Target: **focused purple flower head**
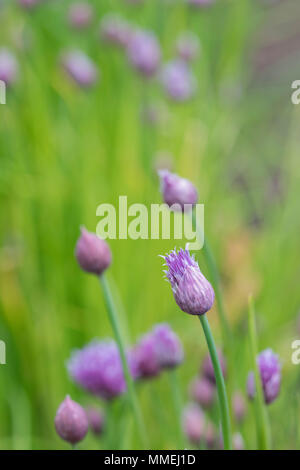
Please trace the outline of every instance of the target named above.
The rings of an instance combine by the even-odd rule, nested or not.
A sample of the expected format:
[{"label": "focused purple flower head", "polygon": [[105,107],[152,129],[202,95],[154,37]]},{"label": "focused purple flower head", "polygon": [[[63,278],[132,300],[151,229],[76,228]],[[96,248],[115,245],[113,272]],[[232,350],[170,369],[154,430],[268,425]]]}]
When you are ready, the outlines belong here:
[{"label": "focused purple flower head", "polygon": [[4,48],[0,48],[0,80],[6,83],[8,86],[13,84],[16,80],[18,75],[18,65],[17,61],[15,57],[8,49],[3,47]]},{"label": "focused purple flower head", "polygon": [[161,366],[157,349],[157,341],[155,336],[152,331],[142,337],[134,349],[132,354],[135,359],[137,368],[137,375],[139,379],[142,379],[156,377],[161,371]]},{"label": "focused purple flower head", "polygon": [[211,285],[201,272],[198,264],[195,260],[193,255],[192,257],[187,249],[181,249],[177,252],[174,250],[164,257],[168,270],[165,271],[166,276],[170,283],[172,288],[175,300],[179,307],[185,312],[194,315],[200,315],[204,314],[211,309],[214,301],[214,291]]},{"label": "focused purple flower head", "polygon": [[75,251],[75,255],[79,265],[85,271],[96,275],[100,275],[110,266],[112,257],[110,249],[107,243],[103,240],[99,238],[96,234],[89,232],[84,228],[81,228],[81,235],[77,242]]},{"label": "focused purple flower head", "polygon": [[160,367],[165,368],[173,368],[180,364],[183,360],[184,354],[182,345],[180,340],[178,337],[168,324],[159,324],[154,328],[153,333],[155,339],[155,343]]},{"label": "focused purple flower head", "polygon": [[[101,341],[95,340],[80,350],[77,350],[72,354],[67,366],[71,378],[78,384],[91,393],[106,400],[111,400],[122,394],[126,391],[126,384],[123,372],[122,364],[119,352],[116,344],[113,340]],[[135,365],[130,355],[127,358],[130,371],[133,377],[136,378],[136,372]]]},{"label": "focused purple flower head", "polygon": [[212,382],[205,378],[197,378],[191,383],[190,392],[192,400],[196,402],[204,408],[209,408],[213,404],[215,397],[215,387]]},{"label": "focused purple flower head", "polygon": [[82,29],[85,28],[90,25],[93,15],[93,11],[91,7],[88,3],[84,2],[78,2],[71,4],[68,14],[68,20],[71,26],[78,29]]},{"label": "focused purple flower head", "polygon": [[[210,381],[214,384],[216,383],[215,378],[214,370],[211,358],[209,354],[205,356],[205,357],[202,364],[202,374]],[[226,378],[227,370],[227,366],[225,358],[221,350],[218,350],[217,352],[222,372],[224,378]]]},{"label": "focused purple flower head", "polygon": [[189,62],[195,59],[198,54],[200,49],[200,45],[199,40],[197,35],[190,31],[187,32],[183,33],[178,37],[177,44],[176,43],[177,52],[180,58],[185,61]]},{"label": "focused purple flower head", "polygon": [[86,54],[79,50],[73,50],[64,54],[62,61],[63,66],[66,71],[73,79],[77,84],[83,87],[90,87],[96,82],[99,77],[99,73],[94,63]]},{"label": "focused purple flower head", "polygon": [[243,394],[239,392],[235,392],[233,399],[232,405],[235,418],[237,422],[241,422],[244,418],[246,413],[246,405],[245,400]]},{"label": "focused purple flower head", "polygon": [[[268,348],[260,353],[257,358],[257,362],[263,389],[265,403],[268,404],[272,403],[277,397],[280,391],[281,379],[281,366],[278,355],[273,352],[271,348]],[[248,376],[247,386],[248,398],[253,399],[255,395],[255,384],[254,373],[250,372]]]},{"label": "focused purple flower head", "polygon": [[150,77],[154,75],[158,69],[160,63],[161,55],[160,46],[158,41],[155,35],[150,31],[144,31],[141,30],[134,32],[129,42],[127,50],[127,54],[130,62],[142,75],[146,77]]},{"label": "focused purple flower head", "polygon": [[109,43],[123,47],[127,47],[128,44],[132,35],[132,31],[130,25],[122,18],[116,14],[109,13],[104,16],[103,17],[100,24],[100,35],[103,40]]},{"label": "focused purple flower head", "polygon": [[182,422],[183,430],[188,439],[193,445],[198,446],[203,438],[205,433],[205,418],[203,413],[201,409],[194,403],[189,403],[185,408],[183,412]]},{"label": "focused purple flower head", "polygon": [[105,425],[105,417],[102,411],[101,412],[98,408],[90,407],[86,409],[86,410],[89,426],[93,433],[98,436],[103,432]]},{"label": "focused purple flower head", "polygon": [[83,440],[86,435],[88,431],[88,421],[87,416],[84,409],[77,403],[71,399],[68,395],[58,408],[55,419],[55,425],[56,431],[61,438],[71,444],[75,444]]},{"label": "focused purple flower head", "polygon": [[192,208],[192,206],[196,204],[198,199],[198,194],[197,190],[193,184],[187,179],[180,177],[174,173],[172,173],[167,170],[159,170],[158,172],[160,179],[160,187],[164,202],[170,207],[174,210],[190,211]]},{"label": "focused purple flower head", "polygon": [[196,81],[195,77],[185,62],[177,59],[166,64],[163,68],[161,74],[161,81],[164,88],[169,97],[175,101],[180,102],[186,101],[192,97],[196,89]]},{"label": "focused purple flower head", "polygon": [[18,2],[21,7],[29,9],[34,7],[35,6],[42,1],[40,0],[18,0]]}]

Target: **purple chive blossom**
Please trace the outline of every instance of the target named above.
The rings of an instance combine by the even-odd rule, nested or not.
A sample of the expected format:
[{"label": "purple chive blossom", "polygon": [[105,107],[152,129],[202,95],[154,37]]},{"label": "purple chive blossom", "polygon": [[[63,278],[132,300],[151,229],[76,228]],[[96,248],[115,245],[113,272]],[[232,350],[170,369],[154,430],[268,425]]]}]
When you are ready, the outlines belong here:
[{"label": "purple chive blossom", "polygon": [[163,68],[161,74],[161,81],[164,88],[169,97],[175,101],[181,102],[190,99],[193,95],[196,89],[196,80],[193,74],[187,65],[183,60],[175,60],[166,64]]},{"label": "purple chive blossom", "polygon": [[83,440],[86,435],[88,431],[88,421],[86,413],[84,409],[77,403],[67,396],[58,408],[55,419],[55,425],[56,431],[61,438],[66,441],[73,445]]},{"label": "purple chive blossom", "polygon": [[232,406],[235,418],[237,422],[241,422],[244,418],[246,413],[246,405],[244,397],[241,392],[235,392],[233,399]]},{"label": "purple chive blossom", "polygon": [[177,52],[180,58],[184,61],[189,62],[195,59],[199,52],[200,48],[199,40],[197,36],[192,32],[186,32],[181,34],[177,41],[176,48],[177,48]]},{"label": "purple chive blossom", "polygon": [[175,210],[189,211],[193,208],[191,207],[196,204],[198,199],[198,193],[195,187],[188,179],[182,178],[177,175],[166,170],[159,170],[158,172],[160,179],[160,187],[164,202],[170,207]]},{"label": "purple chive blossom", "polygon": [[160,48],[158,41],[156,37],[152,32],[139,30],[134,33],[133,34],[129,42],[127,50],[127,54],[130,62],[142,75],[146,77],[150,77],[154,75],[159,67],[161,55]]},{"label": "purple chive blossom", "polygon": [[86,409],[86,412],[90,428],[95,435],[99,435],[103,432],[105,425],[105,417],[102,411],[101,412],[98,408],[90,407]]},{"label": "purple chive blossom", "polygon": [[[214,384],[216,383],[215,378],[214,370],[210,355],[206,355],[203,361],[202,368],[202,372],[204,376],[205,377]],[[224,378],[226,378],[227,368],[227,366],[226,361],[224,356],[220,350],[217,351],[217,352],[222,372]]]},{"label": "purple chive blossom", "polygon": [[94,63],[86,54],[79,50],[74,50],[66,53],[63,57],[62,62],[63,66],[66,71],[73,79],[77,84],[83,87],[89,87],[93,85],[97,80],[99,76],[99,73]]},{"label": "purple chive blossom", "polygon": [[117,15],[109,13],[102,18],[100,26],[100,36],[105,42],[109,43],[123,47],[127,47],[131,37],[132,33],[130,25],[123,19]]},{"label": "purple chive blossom", "polygon": [[211,309],[214,301],[214,291],[211,285],[201,272],[198,264],[195,260],[193,255],[192,257],[187,249],[181,249],[177,252],[174,250],[164,257],[168,271],[165,271],[166,276],[170,283],[172,288],[175,300],[178,305],[184,312],[195,315],[200,315],[204,314]]},{"label": "purple chive blossom", "polygon": [[156,348],[160,366],[163,368],[173,368],[180,364],[183,360],[184,355],[183,352],[183,348],[180,340],[168,324],[159,324],[154,328],[153,333],[156,343]]},{"label": "purple chive blossom", "polygon": [[[117,346],[114,341],[110,340],[104,341],[97,341],[95,340],[80,350],[75,351],[72,355],[68,363],[68,370],[71,377],[75,382],[91,393],[104,399],[110,400],[122,394],[126,391],[126,384],[123,372],[122,364],[119,352]],[[132,359],[129,354],[127,358],[130,370],[135,379],[136,373]]]},{"label": "purple chive blossom", "polygon": [[84,28],[90,25],[92,19],[93,13],[93,11],[91,7],[88,3],[82,2],[77,2],[79,3],[74,3],[70,6],[68,14],[68,20],[71,26],[75,28],[80,29]]},{"label": "purple chive blossom", "polygon": [[10,85],[14,83],[16,81],[18,73],[18,64],[14,55],[7,49],[3,47],[4,48],[0,48],[0,80],[6,83],[6,85]]},{"label": "purple chive blossom", "polygon": [[153,332],[149,332],[141,338],[137,345],[133,351],[133,355],[135,359],[137,368],[137,374],[139,379],[151,378],[157,376],[161,372],[161,368],[160,359],[157,350],[157,341],[155,336]]},{"label": "purple chive blossom", "polygon": [[[277,397],[280,391],[281,379],[281,367],[278,356],[271,350],[273,349],[268,348],[260,353],[257,358],[257,362],[261,379],[264,396],[265,403],[268,404],[272,403]],[[253,399],[255,395],[255,384],[254,373],[250,372],[248,376],[247,386],[247,390],[249,398]]]},{"label": "purple chive blossom", "polygon": [[107,243],[103,240],[99,238],[96,234],[89,232],[85,229],[81,227],[81,235],[77,242],[75,251],[75,255],[79,265],[83,270],[96,275],[100,275],[110,266],[111,262],[111,252],[109,247]]},{"label": "purple chive blossom", "polygon": [[205,378],[196,378],[192,383],[190,389],[190,393],[192,400],[196,402],[204,408],[209,408],[213,404],[215,397],[215,387],[212,382]]},{"label": "purple chive blossom", "polygon": [[185,408],[183,412],[182,422],[183,430],[191,444],[198,446],[203,438],[205,433],[205,420],[204,415],[202,411],[196,404],[190,403]]}]

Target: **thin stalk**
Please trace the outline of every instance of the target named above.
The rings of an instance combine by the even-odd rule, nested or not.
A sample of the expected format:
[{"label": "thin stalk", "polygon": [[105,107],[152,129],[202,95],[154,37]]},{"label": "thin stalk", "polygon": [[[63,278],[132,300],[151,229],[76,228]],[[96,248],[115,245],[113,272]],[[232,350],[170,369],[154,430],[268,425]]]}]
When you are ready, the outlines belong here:
[{"label": "thin stalk", "polygon": [[252,364],[254,372],[255,382],[255,411],[257,435],[258,446],[260,450],[266,450],[270,448],[270,435],[268,419],[266,407],[264,402],[264,398],[261,379],[260,378],[260,373],[258,368],[257,359],[258,351],[257,336],[255,320],[255,314],[253,298],[250,295],[248,306],[248,318],[249,334],[251,353]]},{"label": "thin stalk", "polygon": [[175,414],[177,419],[178,431],[178,437],[179,449],[184,449],[186,440],[183,432],[181,419],[182,417],[182,399],[178,379],[176,368],[169,371],[169,375],[170,385],[172,396]]},{"label": "thin stalk", "polygon": [[99,278],[102,288],[105,302],[109,318],[111,325],[118,347],[122,363],[128,394],[129,399],[139,431],[142,441],[144,446],[147,446],[147,442],[146,433],[138,400],[135,389],[133,380],[130,373],[126,357],[125,347],[123,339],[121,333],[119,323],[115,306],[112,297],[108,282],[105,275],[102,274]]},{"label": "thin stalk", "polygon": [[232,450],[231,434],[231,430],[228,401],[225,384],[219,360],[216,348],[211,330],[206,315],[199,315],[199,319],[201,323],[206,339],[207,344],[212,362],[216,381],[217,390],[219,405],[223,438],[225,450]]},{"label": "thin stalk", "polygon": [[226,313],[224,303],[220,280],[218,269],[214,257],[213,253],[206,238],[198,225],[195,212],[192,210],[192,223],[194,228],[198,234],[198,240],[204,240],[203,250],[203,254],[209,273],[210,279],[214,287],[216,301],[217,303],[217,308],[221,324],[223,339],[225,344],[227,344],[227,340],[231,337],[231,330],[228,322]]}]

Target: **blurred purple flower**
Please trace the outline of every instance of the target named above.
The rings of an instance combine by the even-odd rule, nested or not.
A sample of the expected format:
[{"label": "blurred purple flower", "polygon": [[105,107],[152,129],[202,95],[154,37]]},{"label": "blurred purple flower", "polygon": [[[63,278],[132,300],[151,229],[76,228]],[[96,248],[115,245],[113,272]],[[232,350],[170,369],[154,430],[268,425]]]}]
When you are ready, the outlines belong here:
[{"label": "blurred purple flower", "polygon": [[72,399],[68,395],[58,408],[55,419],[55,427],[58,434],[62,439],[74,445],[84,439],[88,431],[88,421],[87,416],[84,409],[75,401],[71,400]]},{"label": "blurred purple flower", "polygon": [[213,404],[215,397],[215,387],[213,383],[206,378],[197,378],[191,383],[190,392],[192,400],[196,402],[204,408],[209,408]]},{"label": "blurred purple flower", "polygon": [[233,449],[236,450],[244,450],[245,448],[244,440],[242,436],[239,432],[235,432],[232,437],[233,445]]},{"label": "blurred purple flower", "polygon": [[214,2],[215,4],[215,0],[187,0],[187,3],[194,6],[205,7],[213,4]]},{"label": "blurred purple flower", "polygon": [[137,375],[139,379],[145,378],[149,378],[157,376],[161,371],[161,366],[157,350],[157,341],[152,331],[143,336],[133,350],[132,354],[136,362],[137,370]]},{"label": "blurred purple flower", "polygon": [[198,199],[198,194],[197,190],[193,184],[187,179],[178,176],[177,174],[169,172],[168,170],[159,170],[158,174],[160,178],[160,187],[164,202],[170,207],[174,210],[190,211],[192,208],[192,206],[196,204]]},{"label": "blurred purple flower", "polygon": [[176,59],[168,63],[162,68],[161,75],[161,81],[166,92],[169,96],[171,98],[175,101],[181,102],[190,99],[193,95],[196,89],[196,81],[195,77],[187,65],[183,60]]},{"label": "blurred purple flower", "polygon": [[155,35],[150,31],[144,31],[141,30],[134,32],[129,42],[127,50],[127,54],[130,62],[142,75],[146,77],[150,77],[154,75],[159,67],[161,55],[159,43]]},{"label": "blurred purple flower", "polygon": [[103,240],[99,238],[96,234],[89,232],[84,228],[81,228],[81,235],[77,242],[75,251],[75,255],[79,265],[85,271],[96,275],[100,275],[110,266],[112,257],[110,249],[107,243]]},{"label": "blurred purple flower", "polygon": [[100,35],[103,40],[109,43],[117,45],[123,47],[127,47],[131,37],[132,31],[130,25],[123,19],[116,14],[109,13],[102,18],[100,26]]},{"label": "blurred purple flower", "polygon": [[153,333],[155,340],[155,344],[157,352],[159,363],[162,368],[173,368],[180,364],[183,360],[184,354],[182,345],[180,340],[178,337],[168,324],[159,324],[154,327]]},{"label": "blurred purple flower", "polygon": [[16,81],[18,74],[18,65],[17,61],[15,57],[7,48],[3,47],[4,48],[0,48],[0,80],[5,82],[8,86],[12,84]]},{"label": "blurred purple flower", "polygon": [[72,3],[69,9],[68,15],[68,19],[71,26],[75,28],[81,29],[86,27],[90,25],[93,16],[93,12],[92,8],[88,3],[84,2],[78,2],[76,3]]},{"label": "blurred purple flower", "polygon": [[205,431],[205,420],[204,415],[202,411],[196,404],[190,403],[184,409],[183,413],[182,422],[183,430],[188,439],[193,445],[198,446],[203,438]]},{"label": "blurred purple flower", "polygon": [[187,249],[181,249],[177,252],[174,250],[164,257],[168,271],[165,271],[166,276],[170,283],[172,288],[175,300],[178,305],[184,312],[195,315],[200,315],[204,314],[211,309],[214,301],[214,291],[211,285],[201,272],[198,264],[195,260],[193,255],[192,257]]},{"label": "blurred purple flower", "polygon": [[105,417],[102,411],[101,412],[98,408],[90,407],[86,409],[86,412],[90,428],[95,435],[99,435],[103,432],[105,424]]},{"label": "blurred purple flower", "polygon": [[246,413],[246,405],[244,397],[242,393],[240,392],[235,392],[234,396],[233,394],[233,399],[232,406],[235,418],[237,422],[241,422],[244,418]]},{"label": "blurred purple flower", "polygon": [[[78,384],[88,391],[107,400],[110,400],[122,394],[126,391],[126,384],[123,372],[122,364],[119,352],[116,344],[113,340],[99,341],[95,340],[80,350],[77,350],[73,352],[67,366],[71,378]],[[132,358],[129,353],[127,358],[130,371],[133,377],[136,378],[136,369]]]},{"label": "blurred purple flower", "polygon": [[200,49],[200,45],[199,40],[197,35],[192,32],[188,31],[189,32],[182,33],[179,37],[176,45],[178,54],[181,59],[187,62],[189,62],[195,59],[198,54]]},{"label": "blurred purple flower", "polygon": [[[210,355],[209,354],[205,356],[205,357],[202,364],[202,372],[204,376],[214,384],[215,384],[215,377],[214,370]],[[221,368],[224,379],[226,378],[227,370],[227,366],[225,358],[221,350],[218,350],[217,352],[220,363]]]},{"label": "blurred purple flower", "polygon": [[31,8],[35,6],[42,1],[40,0],[18,0],[19,5],[25,8]]},{"label": "blurred purple flower", "polygon": [[[265,403],[268,404],[272,403],[277,397],[280,391],[281,379],[281,366],[279,360],[279,356],[274,353],[270,347],[260,353],[257,358],[257,362],[261,379],[264,396]],[[250,372],[248,376],[247,386],[248,398],[253,399],[255,395],[255,384],[254,373]]]},{"label": "blurred purple flower", "polygon": [[94,63],[86,54],[79,50],[73,50],[64,54],[62,59],[62,63],[64,68],[67,72],[77,83],[79,85],[83,87],[88,87],[92,85],[96,82],[99,77],[99,73]]}]

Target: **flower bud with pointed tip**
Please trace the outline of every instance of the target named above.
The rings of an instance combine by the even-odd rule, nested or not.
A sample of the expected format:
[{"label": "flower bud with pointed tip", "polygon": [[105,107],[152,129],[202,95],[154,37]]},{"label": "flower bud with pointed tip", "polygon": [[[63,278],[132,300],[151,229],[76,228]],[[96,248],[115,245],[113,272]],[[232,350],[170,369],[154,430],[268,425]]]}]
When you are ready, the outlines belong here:
[{"label": "flower bud with pointed tip", "polygon": [[[273,352],[271,348],[268,348],[260,353],[257,358],[257,362],[263,389],[264,399],[266,404],[272,403],[277,397],[280,391],[281,379],[281,367],[278,356]],[[255,382],[254,373],[250,372],[248,376],[247,387],[247,391],[249,399],[253,399],[255,395]]]},{"label": "flower bud with pointed tip", "polygon": [[103,240],[99,238],[96,234],[89,232],[84,228],[81,228],[81,235],[77,243],[75,251],[75,255],[78,262],[81,268],[85,271],[96,275],[100,275],[110,266],[112,257],[110,249],[107,243]]},{"label": "flower bud with pointed tip", "polygon": [[213,383],[204,377],[200,379],[196,378],[192,383],[190,389],[191,398],[201,406],[204,408],[209,408],[213,404],[215,397],[215,387]]},{"label": "flower bud with pointed tip", "polygon": [[68,52],[63,55],[62,59],[62,63],[63,67],[67,73],[79,86],[84,87],[88,87],[92,86],[96,82],[99,77],[99,73],[93,61],[83,52],[79,50],[75,49]]},{"label": "flower bud with pointed tip", "polygon": [[203,315],[211,309],[214,301],[214,291],[211,285],[201,272],[198,264],[195,260],[193,255],[192,257],[187,249],[180,249],[178,253],[174,250],[164,257],[166,265],[169,269],[165,274],[171,285],[176,303],[184,312],[194,315]]},{"label": "flower bud with pointed tip", "polygon": [[187,179],[179,177],[179,176],[164,169],[165,170],[159,170],[158,174],[160,178],[161,194],[162,192],[163,199],[166,204],[173,209],[177,210],[188,211],[192,209],[192,206],[196,204],[198,199],[198,194],[197,190],[193,184]]},{"label": "flower bud with pointed tip", "polygon": [[84,410],[79,404],[72,400],[68,395],[58,408],[55,419],[55,427],[58,434],[62,439],[74,445],[84,439],[88,431],[88,420],[86,414]]},{"label": "flower bud with pointed tip", "polygon": [[137,366],[137,374],[139,379],[143,379],[155,377],[161,372],[161,366],[157,349],[157,342],[153,332],[149,332],[142,337],[133,351],[133,355],[135,358]]},{"label": "flower bud with pointed tip", "polygon": [[183,360],[183,348],[181,342],[179,338],[167,323],[164,324],[159,324],[154,328],[153,333],[155,340],[155,345],[157,353],[160,366],[167,369],[173,368],[179,365]]},{"label": "flower bud with pointed tip", "polygon": [[[204,376],[214,384],[216,383],[214,370],[210,355],[206,355],[203,361],[202,368],[202,372]],[[221,350],[218,350],[217,352],[222,372],[224,378],[226,378],[227,368],[227,366],[225,358]]]},{"label": "flower bud with pointed tip", "polygon": [[86,409],[87,419],[88,417],[89,426],[93,433],[98,436],[103,432],[105,424],[105,418],[103,413],[98,409],[93,407],[90,407]]}]

